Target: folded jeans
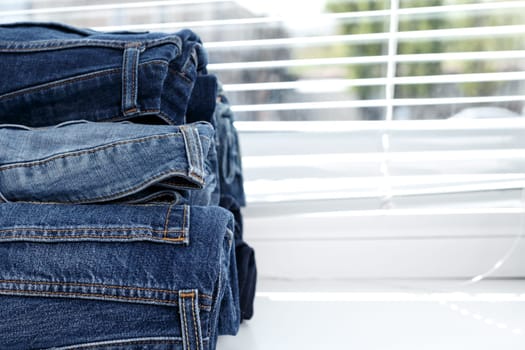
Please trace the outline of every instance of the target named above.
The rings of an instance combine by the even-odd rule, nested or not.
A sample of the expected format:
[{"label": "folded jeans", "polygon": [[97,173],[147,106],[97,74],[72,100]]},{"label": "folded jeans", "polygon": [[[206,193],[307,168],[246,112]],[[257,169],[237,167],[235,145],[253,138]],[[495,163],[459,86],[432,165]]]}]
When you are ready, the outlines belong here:
[{"label": "folded jeans", "polygon": [[129,32],[107,33],[73,27],[56,23],[12,23],[0,25],[0,59],[2,63],[2,78],[0,82],[0,123],[10,123],[34,126],[47,126],[70,120],[79,119],[94,121],[109,121],[130,119],[147,115],[157,117],[169,124],[182,124],[196,78],[200,74],[206,74],[207,54],[199,37],[193,32],[187,29],[174,33],[133,33]]},{"label": "folded jeans", "polygon": [[[127,197],[132,196],[135,200],[152,195],[148,188],[157,184],[179,191],[182,195],[181,203],[201,205],[209,205],[211,195],[219,190],[215,188],[217,183],[216,174],[216,159],[212,125],[205,123],[197,123],[179,126],[134,124],[130,123],[100,123],[79,121],[61,124],[56,127],[36,128],[8,125],[0,125],[0,190],[5,200],[12,201],[54,202],[75,204],[103,202],[116,200],[126,202]],[[198,196],[186,198],[193,191],[199,192]]]},{"label": "folded jeans", "polygon": [[169,205],[78,205],[5,203],[0,205],[0,312],[0,348],[17,349],[64,347],[82,348],[82,344],[101,342],[133,342],[137,339],[148,339],[160,349],[214,349],[218,334],[236,334],[240,321],[232,214],[224,208]]}]

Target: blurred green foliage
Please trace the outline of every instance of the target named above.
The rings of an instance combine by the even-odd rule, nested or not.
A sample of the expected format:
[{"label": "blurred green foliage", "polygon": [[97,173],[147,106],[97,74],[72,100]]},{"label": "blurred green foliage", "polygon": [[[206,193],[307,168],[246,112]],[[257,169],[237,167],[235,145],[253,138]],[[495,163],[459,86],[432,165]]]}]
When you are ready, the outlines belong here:
[{"label": "blurred green foliage", "polygon": [[[399,16],[398,31],[413,31],[525,24],[525,15],[521,9],[496,11],[442,12],[422,15]],[[403,40],[398,41],[397,54],[409,54],[510,50],[523,48],[524,44],[523,38],[515,36],[502,36],[471,38],[438,38]],[[447,74],[459,74],[493,72],[499,72],[512,69],[512,62],[503,64],[501,60],[474,60],[470,61],[450,61],[411,63],[397,63],[396,76],[421,76]],[[376,16],[339,24],[340,34],[389,33],[389,16]],[[348,12],[386,10],[390,7],[390,0],[353,0],[349,1],[329,0],[327,6],[328,12]],[[443,87],[435,84],[425,84],[423,80],[421,84],[396,86],[395,98],[441,97],[443,93]],[[457,84],[454,88],[455,93],[464,96],[486,96],[499,94],[503,82],[477,82]],[[359,44],[342,44],[347,57],[387,55],[388,51],[388,39],[381,42],[374,42]],[[357,79],[386,76],[386,64],[363,65],[348,65],[348,78]],[[412,0],[408,1],[401,1],[401,6],[416,7],[426,7],[465,3],[457,0]],[[382,90],[375,87],[359,87],[353,91],[361,99],[381,98]]]}]

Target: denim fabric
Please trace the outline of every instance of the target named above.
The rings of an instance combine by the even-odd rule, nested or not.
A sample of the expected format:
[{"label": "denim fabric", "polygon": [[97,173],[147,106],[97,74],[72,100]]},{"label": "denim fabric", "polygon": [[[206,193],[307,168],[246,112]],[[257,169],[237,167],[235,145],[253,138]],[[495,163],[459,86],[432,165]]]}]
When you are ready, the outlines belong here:
[{"label": "denim fabric", "polygon": [[[206,173],[205,182],[206,186],[205,191],[195,191],[191,189],[188,191],[182,191],[183,198],[186,200],[186,203],[204,205],[218,205],[220,200],[220,188],[218,164],[218,160],[216,150],[215,138],[213,134],[207,141],[208,141],[210,145],[207,149],[208,150],[204,161],[205,175]],[[175,187],[170,187],[170,184],[165,182],[162,184],[170,188],[177,188],[177,184],[175,182]],[[205,123],[206,126],[211,124],[204,122],[196,122],[188,125],[199,124]],[[187,125],[182,125],[180,128],[185,129]],[[197,135],[193,136],[197,138]]]},{"label": "denim fabric", "polygon": [[34,126],[47,126],[70,120],[83,119],[93,121],[121,120],[141,117],[145,115],[160,119],[169,124],[182,124],[197,74],[206,74],[207,55],[198,36],[190,30],[183,30],[176,33],[106,33],[54,23],[16,23],[0,25],[0,59],[2,71],[0,82],[0,123],[10,123]]},{"label": "denim fabric", "polygon": [[257,270],[254,249],[249,246],[243,239],[243,219],[241,213],[241,208],[232,196],[222,196],[220,206],[228,210],[234,215],[235,221],[235,241],[236,259],[238,275],[239,295],[241,315],[241,320],[247,320],[253,318],[254,308],[254,302],[256,290],[257,274]]},{"label": "denim fabric", "polygon": [[0,316],[0,349],[44,349],[54,347],[86,348],[100,342],[100,349],[214,349],[218,334],[236,334],[239,322],[237,276],[233,243],[233,217],[227,210],[217,207],[162,205],[61,205],[14,203],[0,204]]},{"label": "denim fabric", "polygon": [[219,172],[221,195],[220,206],[227,209],[234,214],[236,226],[235,233],[235,243],[240,297],[241,319],[252,319],[257,277],[257,271],[254,250],[244,241],[241,208],[246,204],[243,183],[242,167],[238,135],[233,123],[234,116],[221,85],[219,86],[217,103],[214,115],[214,125],[216,129],[216,135],[217,151],[219,159]]},{"label": "denim fabric", "polygon": [[233,197],[240,206],[245,206],[246,202],[243,184],[242,167],[240,149],[238,135],[233,123],[234,121],[234,116],[228,100],[224,94],[222,87],[220,87],[214,118],[214,124],[216,131],[216,136],[217,150],[220,166],[219,171],[221,194]]},{"label": "denim fabric", "polygon": [[[168,185],[173,190],[191,194],[183,203],[209,205],[212,196],[216,191],[216,158],[212,125],[205,123],[197,123],[180,126],[164,126],[117,123],[70,122],[55,127],[31,129],[27,127],[8,125],[0,126],[0,190],[5,200],[71,203],[89,203],[115,200],[126,201],[129,195],[137,201],[142,198],[148,199],[153,195],[159,195],[148,190],[152,184]],[[191,192],[199,192],[192,197]]]},{"label": "denim fabric", "polygon": [[230,104],[224,93],[222,87],[214,75],[198,76],[190,101],[187,117],[187,122],[207,121],[212,123],[216,130],[215,137],[218,161],[218,171],[220,186],[220,196],[219,205],[231,211],[234,215],[236,224],[235,239],[240,297],[241,319],[250,319],[253,315],[253,306],[255,295],[257,272],[254,250],[243,240],[241,206],[245,205],[245,195],[243,185],[242,167],[238,135],[233,123],[235,119],[230,108]]},{"label": "denim fabric", "polygon": [[218,81],[216,76],[212,75],[202,75],[197,77],[188,105],[186,117],[186,122],[191,123],[201,121],[205,121],[214,124],[214,115],[216,107],[218,94]]},{"label": "denim fabric", "polygon": [[228,100],[225,95],[221,85],[213,75],[198,76],[190,103],[187,118],[187,122],[210,121],[216,129],[215,140],[217,149],[220,196],[219,205],[231,211],[235,218],[235,239],[240,297],[241,319],[250,319],[253,315],[253,306],[255,295],[257,272],[254,250],[243,240],[241,206],[246,205],[243,184],[242,167],[238,135],[233,123],[234,117]]},{"label": "denim fabric", "polygon": [[105,33],[53,23],[0,24],[0,59],[3,76],[0,82],[0,165],[0,234],[0,349],[153,349],[213,350],[219,334],[236,334],[241,320],[252,317],[256,277],[254,252],[242,239],[242,219],[240,207],[245,205],[239,145],[228,100],[218,88],[217,78],[206,73],[207,55],[198,36],[188,29],[173,33]]}]

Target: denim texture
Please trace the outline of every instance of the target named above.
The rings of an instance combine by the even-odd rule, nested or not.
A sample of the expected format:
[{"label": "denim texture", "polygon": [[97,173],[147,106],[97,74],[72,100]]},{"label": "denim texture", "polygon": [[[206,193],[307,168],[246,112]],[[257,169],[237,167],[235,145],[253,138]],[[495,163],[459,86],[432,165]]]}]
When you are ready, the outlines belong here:
[{"label": "denim texture", "polygon": [[3,77],[0,81],[0,313],[9,317],[0,317],[0,349],[153,349],[214,350],[219,334],[236,334],[241,320],[252,318],[256,279],[255,254],[243,240],[241,208],[245,203],[239,142],[229,103],[216,77],[206,73],[207,54],[198,35],[187,29],[174,33],[99,32],[56,23],[0,24],[0,59]]},{"label": "denim texture", "polygon": [[243,220],[240,207],[232,196],[222,196],[220,206],[228,210],[234,215],[235,221],[235,243],[236,257],[238,276],[239,293],[241,320],[248,320],[252,318],[254,313],[254,302],[256,290],[257,274],[257,270],[254,249],[247,244],[243,238]]},{"label": "denim texture", "polygon": [[231,196],[241,206],[246,206],[245,194],[243,185],[242,166],[238,134],[234,126],[234,116],[231,110],[229,102],[221,86],[219,89],[215,112],[214,113],[214,124],[216,131],[215,139],[217,144],[217,151],[220,165],[219,172],[221,192],[221,196]]},{"label": "denim texture", "polygon": [[214,124],[214,118],[217,102],[219,83],[217,77],[214,75],[208,74],[210,75],[202,75],[198,76],[194,85],[188,105],[186,116],[186,122],[191,123],[200,121],[204,121]]},{"label": "denim texture", "polygon": [[[207,123],[197,123],[180,126],[164,126],[120,123],[69,122],[55,127],[43,128],[33,128],[11,125],[0,125],[0,192],[6,200],[69,203],[90,203],[116,200],[127,201],[127,195],[138,201],[148,199],[153,193],[147,189],[152,185],[159,184],[189,195],[183,203],[209,206],[212,194],[216,192],[216,159],[213,127]],[[196,191],[198,195],[190,195]]]},{"label": "denim texture", "polygon": [[217,172],[219,177],[220,188],[219,205],[231,211],[235,218],[235,239],[240,297],[241,319],[250,319],[253,315],[253,306],[255,295],[257,272],[254,250],[243,239],[243,230],[241,209],[246,203],[243,182],[241,157],[238,134],[234,126],[234,116],[228,100],[220,83],[214,75],[207,75],[198,77],[193,91],[188,110],[187,121],[192,122],[204,121],[212,123],[216,131],[215,140],[217,150],[218,164]]},{"label": "denim texture", "polygon": [[32,126],[47,126],[70,120],[83,119],[93,121],[109,121],[129,119],[146,115],[160,119],[169,124],[182,124],[197,75],[206,73],[207,55],[198,36],[188,29],[173,33],[106,33],[72,27],[56,23],[15,23],[0,25],[0,61],[2,65],[2,78],[0,82],[0,123],[22,124]]},{"label": "denim texture", "polygon": [[257,277],[257,270],[254,249],[243,240],[243,220],[240,208],[246,204],[245,195],[243,184],[242,166],[238,133],[234,126],[234,115],[230,108],[230,104],[221,86],[218,87],[218,95],[214,117],[214,124],[216,131],[215,137],[220,166],[219,172],[221,196],[219,205],[233,213],[235,218],[235,245],[237,264],[240,299],[241,319],[251,319],[254,311],[254,303]]},{"label": "denim texture", "polygon": [[[213,349],[218,334],[236,334],[239,320],[238,300],[232,214],[223,208],[212,206],[207,207],[167,205],[60,205],[18,203],[0,204],[0,294],[11,296],[0,303],[0,314],[9,316],[0,318],[0,349],[20,349],[62,347],[86,343],[141,338],[166,338],[167,344],[151,342],[157,349],[183,349],[183,343],[189,344],[188,349]],[[87,319],[77,318],[70,322],[76,312],[92,317]],[[34,328],[28,328],[28,320],[43,323]],[[108,324],[116,331],[108,336]],[[155,327],[163,320],[168,324],[159,328]],[[138,319],[129,319],[129,315],[137,315]],[[112,309],[115,313],[107,317]]]}]

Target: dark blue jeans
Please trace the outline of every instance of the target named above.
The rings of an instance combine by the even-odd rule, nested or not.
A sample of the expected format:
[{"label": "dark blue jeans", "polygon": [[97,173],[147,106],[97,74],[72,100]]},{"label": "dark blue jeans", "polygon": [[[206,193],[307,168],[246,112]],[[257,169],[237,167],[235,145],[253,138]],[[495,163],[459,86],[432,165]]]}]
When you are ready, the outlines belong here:
[{"label": "dark blue jeans", "polygon": [[93,121],[112,121],[150,116],[161,119],[170,124],[183,124],[188,103],[197,75],[206,73],[207,56],[199,37],[189,29],[174,33],[105,33],[53,23],[16,23],[0,25],[0,62],[2,74],[0,81],[0,123],[10,123],[37,126],[53,125],[64,121],[83,119]]},{"label": "dark blue jeans", "polygon": [[[129,120],[144,124],[159,123],[178,124],[203,120],[212,123],[216,130],[215,145],[210,146],[204,164],[207,175],[205,190],[195,191],[192,186],[185,187],[181,177],[150,183],[139,191],[128,192],[126,196],[109,196],[103,199],[108,202],[144,203],[155,201],[160,202],[168,200],[178,203],[221,205],[234,213],[236,220],[236,245],[242,303],[242,318],[250,318],[253,312],[256,272],[253,250],[242,239],[242,217],[239,208],[245,204],[239,147],[229,103],[221,89],[218,93],[216,77],[206,74],[207,55],[198,36],[187,29],[173,34],[159,33],[104,33],[53,23],[19,23],[0,25],[0,60],[4,76],[0,83],[0,123],[12,123],[33,126],[45,126],[78,119],[97,121]],[[144,170],[150,163],[167,155],[155,155],[137,167]],[[25,199],[39,200],[31,190],[25,194]],[[83,201],[76,200],[69,203],[85,203],[97,201],[90,198]],[[55,195],[55,188],[49,190]]]},{"label": "dark blue jeans", "polygon": [[88,348],[95,347],[102,349],[170,349],[199,350],[214,349],[218,334],[236,334],[239,322],[238,296],[233,231],[233,218],[230,212],[220,207],[209,207],[166,205],[61,205],[17,203],[0,204],[0,321],[0,349]]}]

